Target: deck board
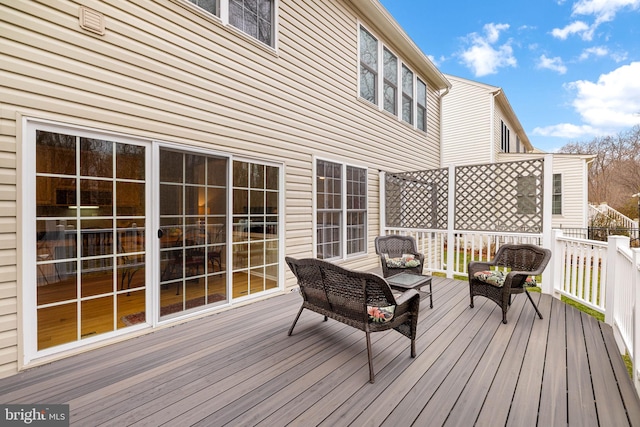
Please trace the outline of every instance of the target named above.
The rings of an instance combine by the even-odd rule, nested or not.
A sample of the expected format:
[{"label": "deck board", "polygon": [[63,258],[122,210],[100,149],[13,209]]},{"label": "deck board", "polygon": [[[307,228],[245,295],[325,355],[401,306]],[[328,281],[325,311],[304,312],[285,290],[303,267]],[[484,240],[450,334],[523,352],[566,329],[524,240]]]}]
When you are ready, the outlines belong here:
[{"label": "deck board", "polygon": [[[540,320],[535,313],[532,327],[513,399],[511,403],[508,417],[507,426],[516,426],[536,425],[539,407],[540,386],[544,371],[544,363],[549,331],[551,304],[551,299],[543,298],[538,302],[536,297],[532,296],[544,318]],[[525,304],[530,305],[529,301],[525,299]]]},{"label": "deck board", "polygon": [[546,295],[533,294],[545,318],[539,320],[524,294],[515,298],[504,326],[498,306],[485,298],[477,297],[473,310],[469,307],[468,284],[450,279],[433,278],[434,309],[425,300],[421,306],[415,359],[410,358],[409,340],[394,331],[371,334],[376,382],[369,384],[365,333],[304,310],[291,337],[286,334],[302,300],[295,292],[220,312],[38,367],[0,381],[0,403],[69,403],[72,425],[84,426],[165,425],[236,425],[251,426],[442,425],[453,426],[488,425],[640,425],[640,403],[615,344],[611,328]]}]

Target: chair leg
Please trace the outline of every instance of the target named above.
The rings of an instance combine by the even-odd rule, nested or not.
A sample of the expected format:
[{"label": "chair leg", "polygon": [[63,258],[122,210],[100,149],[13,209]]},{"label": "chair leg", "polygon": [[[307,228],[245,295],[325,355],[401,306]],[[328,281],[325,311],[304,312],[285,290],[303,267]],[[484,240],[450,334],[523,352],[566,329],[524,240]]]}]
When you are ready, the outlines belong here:
[{"label": "chair leg", "polygon": [[288,336],[291,336],[296,323],[300,316],[304,308],[302,305],[288,332]]},{"label": "chair leg", "polygon": [[415,339],[416,338],[412,339],[411,340],[411,357],[413,358],[417,357],[416,356]]},{"label": "chair leg", "polygon": [[527,290],[525,288],[525,292],[529,300],[533,306],[536,312],[540,319],[543,319],[543,317],[537,306],[533,300],[531,296]]},{"label": "chair leg", "polygon": [[503,308],[502,313],[503,311],[503,318],[502,320],[503,324],[507,324],[506,313],[507,315],[507,309]]},{"label": "chair leg", "polygon": [[374,374],[372,358],[371,342],[370,337],[370,332],[366,332],[367,351],[368,355],[369,370],[370,376],[370,383],[374,383],[375,379],[374,378]]}]

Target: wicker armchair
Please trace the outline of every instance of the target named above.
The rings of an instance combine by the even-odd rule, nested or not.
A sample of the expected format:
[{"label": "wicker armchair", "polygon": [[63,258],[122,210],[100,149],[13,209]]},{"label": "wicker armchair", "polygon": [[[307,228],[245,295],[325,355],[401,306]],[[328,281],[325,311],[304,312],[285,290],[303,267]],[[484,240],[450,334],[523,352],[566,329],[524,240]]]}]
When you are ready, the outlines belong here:
[{"label": "wicker armchair", "polygon": [[[383,277],[389,277],[404,272],[411,272],[417,274],[422,274],[424,262],[424,255],[418,252],[416,242],[414,238],[410,236],[394,235],[388,235],[386,236],[379,236],[375,238],[375,248],[376,252],[380,257],[380,261],[382,269]],[[390,258],[397,258],[401,257],[405,254],[413,255],[418,262],[419,260],[419,265],[414,267],[389,267],[385,254]]]},{"label": "wicker armchair", "polygon": [[[473,261],[468,264],[468,268],[470,292],[470,307],[474,308],[474,296],[484,296],[493,301],[501,307],[503,316],[503,323],[507,323],[506,315],[511,302],[511,294],[525,293],[532,304],[538,316],[542,319],[542,315],[527,290],[526,286],[528,277],[535,277],[543,272],[551,257],[551,251],[547,249],[534,245],[525,244],[521,245],[507,244],[499,248],[491,262],[481,262]],[[482,272],[489,271],[491,267],[498,267],[506,273],[497,281],[488,279]]]},{"label": "wicker armchair", "polygon": [[[414,290],[406,291],[396,299],[386,281],[377,274],[349,270],[319,259],[297,259],[285,257],[287,264],[297,278],[303,300],[302,305],[288,332],[290,336],[304,308],[323,314],[325,322],[329,317],[365,332],[370,376],[370,382],[374,383],[374,375],[370,333],[394,329],[411,340],[411,358],[416,357],[415,344],[420,298],[419,293]],[[394,306],[393,315],[383,320],[369,314],[380,313],[376,310],[385,311]]]}]

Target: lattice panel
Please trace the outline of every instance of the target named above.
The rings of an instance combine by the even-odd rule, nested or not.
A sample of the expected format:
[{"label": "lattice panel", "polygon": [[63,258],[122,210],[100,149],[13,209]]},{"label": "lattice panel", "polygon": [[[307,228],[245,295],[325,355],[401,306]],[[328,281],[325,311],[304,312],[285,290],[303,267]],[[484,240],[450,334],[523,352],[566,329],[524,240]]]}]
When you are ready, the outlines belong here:
[{"label": "lattice panel", "polygon": [[456,196],[455,229],[460,230],[476,230],[538,233],[542,232],[543,214],[543,158],[537,160],[456,167]]},{"label": "lattice panel", "polygon": [[385,174],[386,202],[386,226],[392,227],[438,229],[447,229],[448,201],[448,168],[404,173]]}]

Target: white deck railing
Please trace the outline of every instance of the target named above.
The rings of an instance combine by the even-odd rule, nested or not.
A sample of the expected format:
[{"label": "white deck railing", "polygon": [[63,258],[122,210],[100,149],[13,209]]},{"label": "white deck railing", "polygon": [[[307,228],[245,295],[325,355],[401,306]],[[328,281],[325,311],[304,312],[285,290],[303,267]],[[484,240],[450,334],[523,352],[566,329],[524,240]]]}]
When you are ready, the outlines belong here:
[{"label": "white deck railing", "polygon": [[[550,293],[557,297],[563,295],[605,315],[605,322],[611,325],[621,353],[628,353],[633,363],[633,379],[636,390],[640,393],[640,249],[630,248],[630,238],[625,236],[610,236],[608,242],[595,241],[564,236],[562,230],[553,230],[551,242],[552,258],[540,284],[543,292]],[[477,232],[449,232],[442,230],[387,228],[385,234],[397,234],[414,236],[418,245],[418,250],[425,255],[425,271],[443,273],[448,277],[467,276],[467,263],[472,260],[490,260],[498,246],[507,243],[528,243],[543,245],[542,236],[537,234]],[[453,247],[449,248],[448,241],[453,238]]]},{"label": "white deck railing", "polygon": [[419,251],[425,255],[425,271],[444,273],[449,277],[456,275],[467,276],[467,266],[470,261],[489,261],[496,249],[505,243],[525,243],[541,245],[542,236],[538,234],[461,231],[452,233],[454,246],[450,251],[448,244],[448,230],[436,230],[393,228],[386,228],[386,234],[396,234],[409,235],[415,238]]},{"label": "white deck railing", "polygon": [[554,260],[551,264],[555,267],[553,273],[553,288],[555,292],[568,297],[604,314],[605,310],[607,259],[607,242],[594,241],[576,238],[564,237],[561,230],[554,230],[554,235],[552,253]]},{"label": "white deck railing", "polygon": [[640,227],[637,222],[621,213],[615,209],[612,208],[606,204],[596,205],[589,204],[589,219],[593,221],[593,218],[599,214],[603,215],[613,220],[616,226],[622,228],[627,228],[631,229]]}]

